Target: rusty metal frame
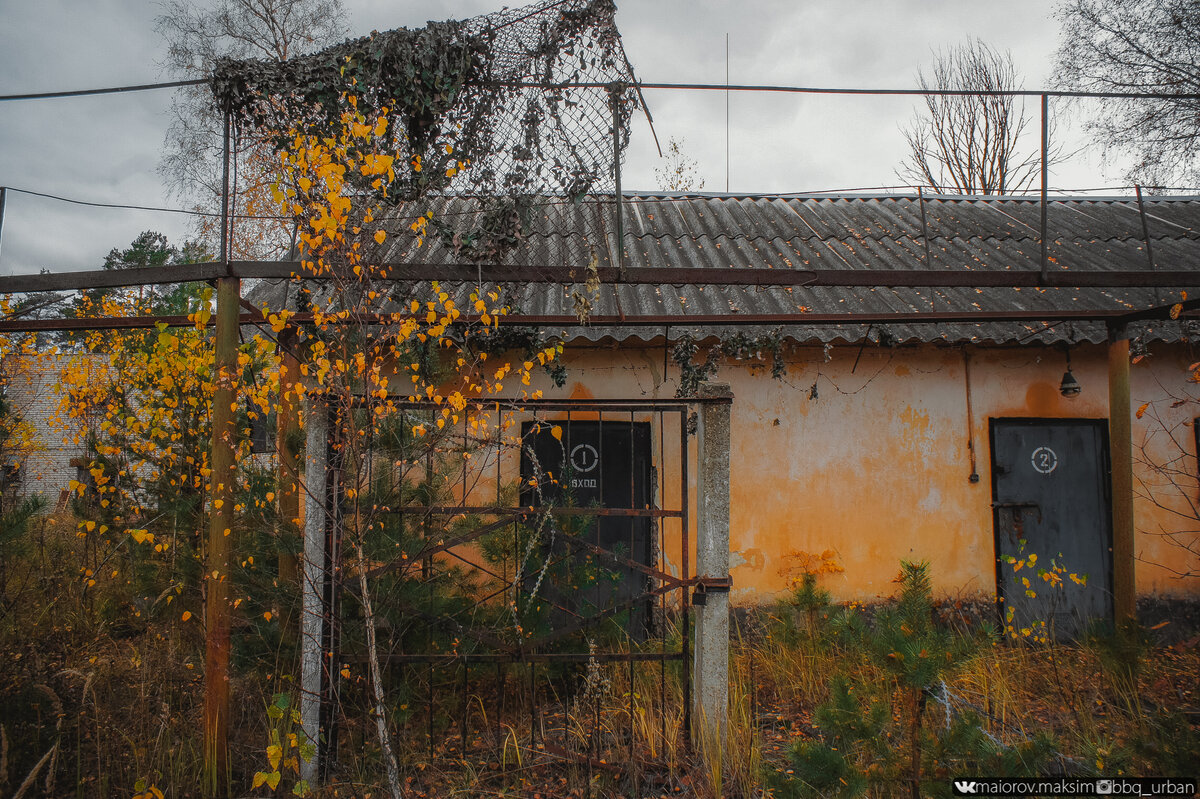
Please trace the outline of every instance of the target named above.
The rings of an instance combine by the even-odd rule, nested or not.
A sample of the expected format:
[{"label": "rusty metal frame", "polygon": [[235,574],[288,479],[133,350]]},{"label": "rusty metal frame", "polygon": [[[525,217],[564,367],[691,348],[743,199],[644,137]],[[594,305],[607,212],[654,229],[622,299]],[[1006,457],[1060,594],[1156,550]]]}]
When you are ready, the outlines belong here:
[{"label": "rusty metal frame", "polygon": [[[509,663],[529,666],[530,743],[536,743],[539,709],[536,664],[601,662],[629,665],[631,681],[635,664],[659,664],[662,702],[665,708],[665,670],[667,662],[678,662],[682,668],[683,734],[690,741],[691,717],[691,590],[722,589],[691,574],[689,418],[697,404],[730,403],[728,398],[689,400],[494,400],[476,403],[478,408],[537,415],[544,413],[586,414],[600,425],[645,424],[634,420],[636,415],[651,414],[651,436],[658,435],[657,457],[658,469],[648,487],[650,508],[573,507],[546,505],[406,505],[386,513],[421,515],[427,517],[466,514],[500,516],[467,533],[440,540],[368,570],[368,578],[415,569],[439,553],[450,554],[466,565],[495,576],[495,572],[451,550],[505,526],[545,515],[596,518],[613,517],[679,520],[679,575],[672,574],[666,569],[662,530],[651,526],[653,561],[663,566],[646,564],[594,543],[568,535],[555,539],[568,545],[569,552],[555,562],[560,562],[582,551],[638,572],[656,583],[587,617],[572,613],[575,618],[534,639],[511,645],[484,630],[474,630],[456,619],[500,594],[478,597],[475,604],[446,615],[434,615],[406,605],[392,607],[427,624],[453,624],[457,634],[464,634],[492,652],[413,652],[381,654],[381,662],[428,667],[430,678],[428,693],[430,753],[433,740],[434,667],[462,669],[460,690],[466,691],[472,666],[495,665],[498,681]],[[667,613],[666,598],[673,593],[678,599],[680,641],[678,650],[668,650],[664,641],[659,651],[546,652],[539,649],[649,601],[661,600],[660,611]],[[415,402],[393,395],[383,400],[359,398],[353,404],[363,408],[383,402],[403,411],[434,411],[442,407],[432,402]],[[669,459],[664,434],[669,416],[678,418],[679,442],[677,475],[667,475],[663,467]],[[339,662],[365,662],[367,653],[337,652]],[[678,507],[663,507],[668,491],[678,490]],[[464,712],[457,726],[465,747],[468,718]],[[629,422],[604,417],[628,414]],[[631,690],[629,700],[632,725],[634,697]],[[630,491],[635,483],[630,473]],[[630,729],[631,748],[635,735]]]},{"label": "rusty metal frame", "polygon": [[[1009,322],[1015,323],[1089,321],[1118,326],[1141,320],[1170,319],[1176,305],[1184,312],[1200,310],[1200,299],[1190,299],[1177,303],[1167,303],[1133,311],[1125,309],[1053,309],[1043,310],[813,313],[807,312],[759,314],[683,314],[591,315],[584,326],[575,315],[547,315],[511,314],[498,318],[498,324],[505,327],[566,328],[588,327],[592,329],[646,327],[661,328],[775,326],[823,327],[832,325],[982,323]],[[185,316],[149,316],[101,318],[0,319],[0,333],[85,330],[148,329],[164,323],[167,327],[191,327],[196,323]],[[325,319],[326,324],[394,324],[408,318],[408,313],[358,313],[335,320]],[[1176,274],[1159,271],[1144,282],[1143,287],[1179,286],[1178,280],[1160,281],[1155,278]],[[267,324],[261,312],[240,314],[239,325],[258,326]],[[289,315],[289,325],[305,325],[315,321],[311,313],[303,312]],[[461,321],[472,324],[481,321],[476,315],[462,315]],[[1200,272],[1190,279],[1197,281],[1200,286]]]},{"label": "rusty metal frame", "polygon": [[[596,273],[602,283],[685,285],[890,287],[1025,287],[1102,288],[1195,285],[1200,273],[1195,270],[1078,270],[1060,269],[1043,274],[1040,270],[982,269],[964,264],[963,268],[887,269],[817,269],[740,267],[643,267],[624,269],[612,266],[597,266]],[[116,270],[99,270],[0,277],[0,293],[36,292],[96,288],[112,288],[211,281],[219,278],[328,280],[337,278],[358,279],[349,274],[311,275],[299,261],[232,261],[225,263],[210,262]],[[381,282],[439,281],[476,283],[481,278],[478,264],[419,262],[387,262],[378,264],[387,275]],[[488,265],[482,277],[493,283],[583,283],[589,276],[584,268],[565,264]]]}]

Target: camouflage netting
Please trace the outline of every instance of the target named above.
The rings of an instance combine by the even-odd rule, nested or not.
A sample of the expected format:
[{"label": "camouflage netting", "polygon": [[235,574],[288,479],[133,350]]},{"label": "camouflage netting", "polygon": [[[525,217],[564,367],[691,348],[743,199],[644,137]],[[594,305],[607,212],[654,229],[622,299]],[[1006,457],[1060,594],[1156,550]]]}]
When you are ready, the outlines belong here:
[{"label": "camouflage netting", "polygon": [[[237,123],[269,136],[278,150],[288,147],[296,133],[326,137],[336,130],[343,112],[351,108],[369,112],[386,108],[399,123],[388,127],[386,147],[396,155],[397,176],[381,191],[364,179],[352,189],[382,200],[397,216],[421,214],[414,202],[436,194],[471,198],[471,210],[433,221],[442,241],[460,261],[490,262],[517,247],[531,207],[539,203],[579,202],[585,195],[614,192],[614,159],[628,142],[630,113],[638,106],[634,78],[615,25],[613,0],[543,0],[535,4],[460,21],[432,22],[418,30],[399,29],[348,41],[312,55],[281,62],[223,60],[217,64],[211,84],[218,103],[229,108]],[[614,148],[614,104],[618,145]]]}]

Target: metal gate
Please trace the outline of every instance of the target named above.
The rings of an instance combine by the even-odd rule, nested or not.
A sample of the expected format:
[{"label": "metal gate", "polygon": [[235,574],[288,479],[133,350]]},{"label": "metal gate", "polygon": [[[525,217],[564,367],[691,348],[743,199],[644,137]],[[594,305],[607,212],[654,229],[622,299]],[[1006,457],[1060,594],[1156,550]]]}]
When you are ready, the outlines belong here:
[{"label": "metal gate", "polygon": [[[1112,534],[1106,424],[1100,420],[994,419],[991,423],[992,467],[998,594],[1005,608],[1006,620],[1019,630],[1043,623],[1060,639],[1077,636],[1092,619],[1111,619],[1113,611],[1112,582]],[[1086,575],[1086,583],[1081,585],[1069,579],[1069,574]]]},{"label": "metal gate", "polygon": [[[358,570],[365,570],[374,612],[378,657],[385,670],[387,710],[411,762],[482,755],[492,761],[523,753],[553,758],[576,769],[618,771],[635,785],[646,762],[646,736],[687,741],[691,725],[691,631],[687,612],[694,554],[689,532],[689,464],[694,413],[681,401],[590,401],[494,403],[485,425],[465,413],[438,427],[443,408],[431,403],[393,403],[397,421],[374,431],[364,456],[339,466],[341,534],[362,544],[361,561],[345,541],[335,548],[346,559],[329,570],[342,598],[324,668],[338,712],[324,729],[329,754],[336,753],[334,723],[359,727],[368,662]],[[619,765],[599,755],[615,748],[626,753]]]}]

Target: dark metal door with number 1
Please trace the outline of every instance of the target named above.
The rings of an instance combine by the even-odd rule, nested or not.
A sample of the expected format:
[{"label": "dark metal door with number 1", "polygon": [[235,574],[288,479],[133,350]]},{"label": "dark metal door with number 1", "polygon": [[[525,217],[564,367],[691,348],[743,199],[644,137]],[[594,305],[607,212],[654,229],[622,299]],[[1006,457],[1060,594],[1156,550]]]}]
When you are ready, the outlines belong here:
[{"label": "dark metal door with number 1", "polygon": [[[1079,636],[1091,619],[1111,619],[1113,610],[1111,587],[1112,542],[1107,437],[1106,423],[1097,420],[993,419],[991,423],[994,527],[998,594],[1015,630],[1035,628],[1043,621],[1058,639]],[[1086,584],[1080,586],[1069,575],[1086,576]],[[1042,569],[1055,575],[1048,580],[1039,574]],[[1065,571],[1055,574],[1055,563]],[[1036,555],[1036,562],[1030,566],[1030,555]]]},{"label": "dark metal door with number 1", "polygon": [[[522,450],[522,476],[526,481],[540,471],[552,479],[542,486],[543,501],[609,509],[644,509],[650,507],[651,463],[650,423],[607,419],[603,421],[572,421],[525,423],[523,433],[531,448]],[[645,565],[654,564],[650,517],[600,515],[582,536],[597,546]],[[585,617],[605,610],[608,606],[632,599],[646,591],[648,581],[642,572],[625,566],[608,567],[607,579],[582,587],[570,597],[562,597],[560,601]],[[645,638],[649,603],[631,609],[626,629],[636,641]],[[524,491],[522,502],[535,505],[531,491]],[[572,561],[590,558],[586,553],[569,556]]]}]

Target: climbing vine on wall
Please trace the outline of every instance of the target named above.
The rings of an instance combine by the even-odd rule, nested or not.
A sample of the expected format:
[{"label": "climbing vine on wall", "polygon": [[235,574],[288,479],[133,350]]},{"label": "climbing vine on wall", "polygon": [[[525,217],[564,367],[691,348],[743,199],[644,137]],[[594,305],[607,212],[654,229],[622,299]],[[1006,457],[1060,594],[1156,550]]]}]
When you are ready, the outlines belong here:
[{"label": "climbing vine on wall", "polygon": [[630,114],[637,104],[633,75],[615,27],[613,0],[544,0],[533,5],[461,21],[434,22],[418,30],[398,29],[351,40],[311,55],[280,62],[225,59],[216,64],[211,86],[218,105],[229,110],[237,124],[265,133],[280,153],[295,151],[297,139],[319,143],[341,135],[347,116],[373,121],[373,150],[390,158],[383,173],[351,171],[345,176],[347,188],[372,204],[393,208],[441,193],[476,199],[472,210],[429,221],[427,233],[440,237],[460,261],[493,262],[519,245],[526,229],[529,198],[544,195],[576,202],[586,194],[614,190],[614,161],[628,140]]},{"label": "climbing vine on wall", "polygon": [[769,356],[772,377],[779,380],[786,374],[786,366],[783,356],[784,337],[780,328],[768,333],[752,336],[739,332],[727,338],[720,339],[706,350],[702,360],[697,360],[702,346],[688,333],[680,337],[672,351],[672,358],[681,371],[677,397],[689,397],[697,394],[700,384],[716,374],[723,360],[727,358],[741,361],[752,360],[765,361]]}]

